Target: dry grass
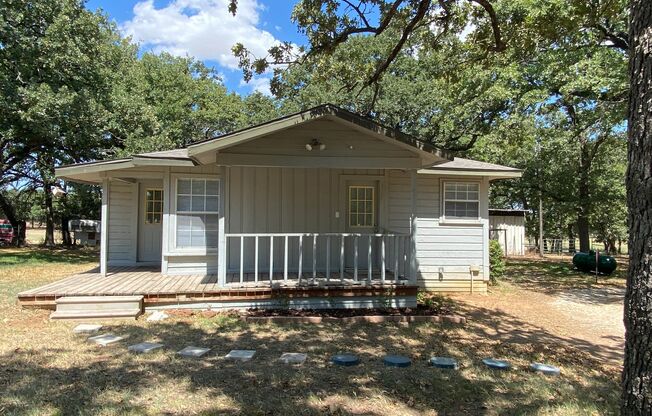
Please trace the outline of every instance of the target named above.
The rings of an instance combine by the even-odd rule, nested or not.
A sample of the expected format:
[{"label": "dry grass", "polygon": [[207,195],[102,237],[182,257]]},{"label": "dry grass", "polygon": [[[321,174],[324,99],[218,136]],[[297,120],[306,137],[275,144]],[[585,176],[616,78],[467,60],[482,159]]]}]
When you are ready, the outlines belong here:
[{"label": "dry grass", "polygon": [[[500,342],[483,336],[487,323],[477,320],[463,328],[429,324],[407,326],[395,325],[268,325],[246,324],[231,316],[177,318],[161,323],[135,322],[109,325],[108,331],[128,337],[124,343],[108,348],[95,347],[70,333],[71,323],[47,322],[47,311],[24,311],[16,306],[12,297],[19,289],[43,283],[89,266],[60,263],[47,266],[13,266],[0,268],[2,322],[0,326],[0,414],[280,414],[284,415],[329,414],[407,415],[508,414],[565,415],[616,414],[619,369],[604,366],[572,347],[556,345],[553,337],[549,343]],[[459,359],[463,366],[458,372],[439,371],[424,364],[430,355],[450,355]],[[562,366],[562,375],[556,379],[526,372],[527,363],[537,360]],[[327,358],[342,350],[360,354],[363,362],[360,366],[348,368],[333,367]],[[386,352],[411,356],[415,362],[409,370],[384,368],[380,359]],[[161,341],[166,349],[143,357],[127,353],[125,346],[142,341]],[[257,349],[257,355],[252,362],[237,365],[219,358],[232,348]],[[187,345],[209,346],[213,351],[203,360],[180,359],[172,353]],[[508,372],[494,372],[484,369],[479,361],[486,356],[510,359],[518,369]],[[281,366],[273,360],[285,351],[300,351],[309,353],[309,360],[300,367]]]}]

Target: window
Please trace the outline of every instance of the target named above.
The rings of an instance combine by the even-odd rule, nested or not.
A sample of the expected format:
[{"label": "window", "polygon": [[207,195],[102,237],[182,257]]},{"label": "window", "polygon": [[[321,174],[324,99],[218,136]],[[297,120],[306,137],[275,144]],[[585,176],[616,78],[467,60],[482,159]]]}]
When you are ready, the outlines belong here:
[{"label": "window", "polygon": [[163,191],[159,189],[147,189],[145,192],[145,224],[160,224],[162,219]]},{"label": "window", "polygon": [[217,248],[218,234],[219,190],[219,181],[215,179],[181,179],[177,179],[176,195],[176,248]]},{"label": "window", "polygon": [[467,219],[471,218],[475,219],[479,218],[479,183],[455,182],[446,182],[444,185],[444,218],[463,218]]},{"label": "window", "polygon": [[349,227],[373,227],[375,224],[375,187],[371,186],[349,186]]}]

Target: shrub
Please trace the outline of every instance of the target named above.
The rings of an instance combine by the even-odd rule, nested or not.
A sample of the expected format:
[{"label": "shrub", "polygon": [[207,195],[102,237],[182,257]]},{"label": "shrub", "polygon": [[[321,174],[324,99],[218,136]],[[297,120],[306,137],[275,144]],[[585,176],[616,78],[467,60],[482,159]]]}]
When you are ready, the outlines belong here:
[{"label": "shrub", "polygon": [[490,279],[493,284],[495,284],[499,278],[503,276],[505,272],[505,264],[503,256],[503,252],[499,242],[496,240],[490,240],[489,250],[490,270]]}]

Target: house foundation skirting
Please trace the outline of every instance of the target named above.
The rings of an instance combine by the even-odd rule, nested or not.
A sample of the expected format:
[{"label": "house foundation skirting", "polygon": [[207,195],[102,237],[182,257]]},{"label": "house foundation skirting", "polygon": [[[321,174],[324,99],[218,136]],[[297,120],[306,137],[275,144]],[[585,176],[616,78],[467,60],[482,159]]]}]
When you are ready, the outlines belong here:
[{"label": "house foundation skirting", "polygon": [[159,303],[146,306],[146,311],[153,310],[173,309],[224,310],[267,309],[342,309],[395,308],[416,308],[416,296],[390,296],[386,297],[374,296],[358,296],[356,297],[318,297],[283,299],[271,299],[232,301],[194,302],[185,303],[163,304]]}]

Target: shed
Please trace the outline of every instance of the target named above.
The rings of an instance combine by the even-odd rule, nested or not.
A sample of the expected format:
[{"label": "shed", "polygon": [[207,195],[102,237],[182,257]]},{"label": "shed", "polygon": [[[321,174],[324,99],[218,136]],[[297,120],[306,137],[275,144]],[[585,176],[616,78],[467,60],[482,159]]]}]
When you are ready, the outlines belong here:
[{"label": "shed", "polygon": [[100,239],[101,222],[97,220],[78,219],[69,220],[69,231],[73,233],[75,239],[80,245],[87,246],[95,246],[99,245]]},{"label": "shed", "polygon": [[489,209],[489,217],[490,239],[498,240],[506,256],[525,255],[525,215],[526,211],[521,209]]}]

